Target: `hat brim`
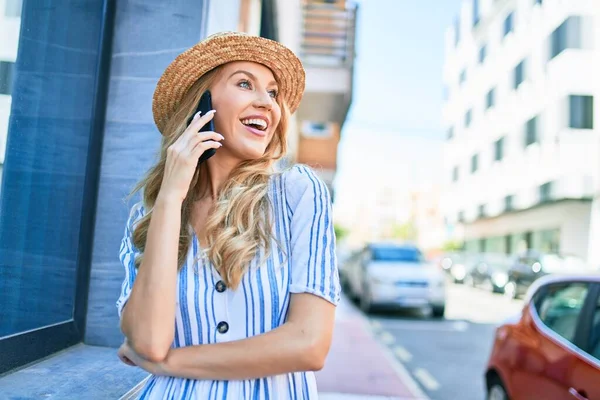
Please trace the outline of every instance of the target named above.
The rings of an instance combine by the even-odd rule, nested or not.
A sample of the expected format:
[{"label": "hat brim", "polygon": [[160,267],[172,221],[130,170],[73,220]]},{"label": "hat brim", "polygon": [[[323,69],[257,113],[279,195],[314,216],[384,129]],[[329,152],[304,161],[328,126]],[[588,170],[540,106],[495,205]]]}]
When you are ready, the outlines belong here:
[{"label": "hat brim", "polygon": [[247,61],[259,63],[269,68],[272,72],[278,84],[279,95],[283,97],[292,114],[298,108],[305,88],[305,73],[302,63],[292,51],[280,43],[269,39],[235,32],[228,32],[211,36],[182,53],[167,67],[157,84],[154,94],[152,107],[154,120],[159,130],[163,134],[163,130],[184,96],[193,84],[204,74],[221,65],[235,61]]}]

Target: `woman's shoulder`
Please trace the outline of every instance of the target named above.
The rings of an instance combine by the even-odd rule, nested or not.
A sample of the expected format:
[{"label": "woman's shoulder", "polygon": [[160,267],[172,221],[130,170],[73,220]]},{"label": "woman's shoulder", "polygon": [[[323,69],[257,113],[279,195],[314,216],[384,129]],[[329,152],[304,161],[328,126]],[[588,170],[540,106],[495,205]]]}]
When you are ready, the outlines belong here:
[{"label": "woman's shoulder", "polygon": [[135,203],[130,207],[129,211],[128,222],[130,226],[132,226],[137,222],[145,215],[146,211],[146,209],[143,203],[143,201],[138,201],[140,202]]},{"label": "woman's shoulder", "polygon": [[326,185],[313,168],[303,164],[295,164],[282,173],[282,177],[288,202],[292,208],[295,208],[303,197],[308,196],[311,198],[316,198],[329,199],[329,193]]}]

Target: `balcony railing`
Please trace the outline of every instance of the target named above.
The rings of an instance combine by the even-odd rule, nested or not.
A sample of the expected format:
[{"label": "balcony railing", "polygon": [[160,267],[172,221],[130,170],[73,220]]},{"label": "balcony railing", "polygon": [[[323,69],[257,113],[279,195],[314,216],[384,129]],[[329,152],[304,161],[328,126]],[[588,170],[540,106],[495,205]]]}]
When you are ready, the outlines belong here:
[{"label": "balcony railing", "polygon": [[351,67],[354,60],[357,5],[347,2],[343,5],[318,2],[308,2],[303,4],[303,27],[301,49],[301,57],[304,63],[309,66],[338,67]]}]

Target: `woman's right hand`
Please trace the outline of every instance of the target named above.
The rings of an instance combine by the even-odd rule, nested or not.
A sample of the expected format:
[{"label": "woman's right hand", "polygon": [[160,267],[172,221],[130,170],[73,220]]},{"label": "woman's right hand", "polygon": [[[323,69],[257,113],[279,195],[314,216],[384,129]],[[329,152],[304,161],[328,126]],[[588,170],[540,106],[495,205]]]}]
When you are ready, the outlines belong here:
[{"label": "woman's right hand", "polygon": [[209,122],[214,116],[214,109],[201,116],[197,113],[188,127],[184,132],[167,150],[165,170],[161,187],[158,197],[173,198],[183,202],[189,190],[190,184],[196,170],[200,156],[208,149],[218,149],[223,145],[219,142],[225,138],[218,133],[210,131],[199,132],[201,128]]}]

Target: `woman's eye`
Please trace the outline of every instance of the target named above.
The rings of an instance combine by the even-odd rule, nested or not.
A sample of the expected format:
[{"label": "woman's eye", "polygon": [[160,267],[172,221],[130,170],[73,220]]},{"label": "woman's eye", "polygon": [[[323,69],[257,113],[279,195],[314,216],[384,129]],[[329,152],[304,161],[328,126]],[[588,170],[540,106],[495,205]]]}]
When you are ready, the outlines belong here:
[{"label": "woman's eye", "polygon": [[243,87],[241,88],[251,89],[251,85],[249,81],[245,80],[238,82],[238,86]]},{"label": "woman's eye", "polygon": [[273,98],[277,98],[278,92],[277,90],[272,90],[270,91],[269,92],[270,96]]}]

